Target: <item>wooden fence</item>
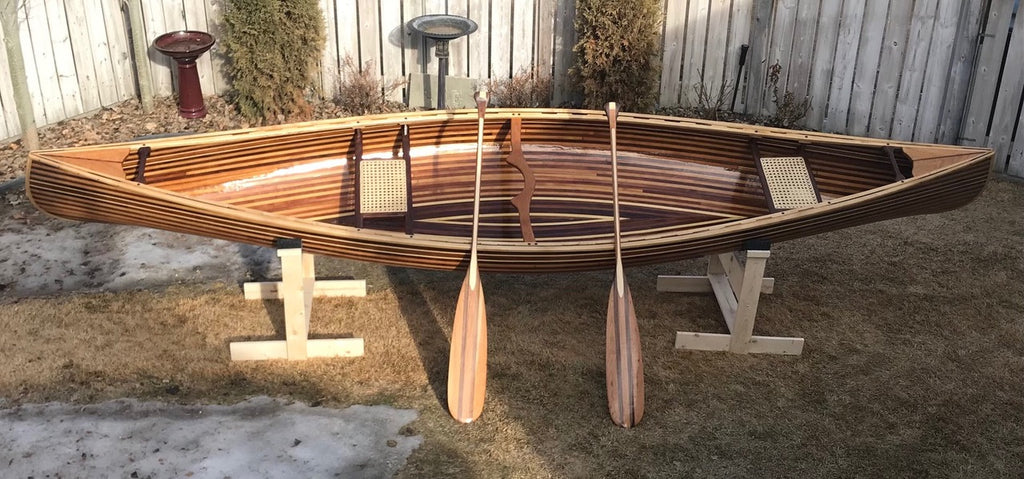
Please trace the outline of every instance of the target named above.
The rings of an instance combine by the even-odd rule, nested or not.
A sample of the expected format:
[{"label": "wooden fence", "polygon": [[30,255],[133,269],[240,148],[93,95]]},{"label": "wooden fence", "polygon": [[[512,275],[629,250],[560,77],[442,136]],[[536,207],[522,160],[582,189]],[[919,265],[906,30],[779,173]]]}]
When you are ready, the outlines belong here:
[{"label": "wooden fence", "polygon": [[[1006,55],[1024,46],[1020,16],[1013,21],[1017,0],[664,0],[662,70],[659,100],[663,106],[695,104],[694,85],[702,84],[713,92],[724,85],[730,101],[736,87],[736,111],[765,114],[775,113],[774,90],[811,100],[804,126],[823,131],[929,142],[991,145],[1000,153],[999,170],[1024,177],[1024,139],[1017,130],[1024,73],[1021,55]],[[505,78],[531,67],[553,74],[556,105],[569,98],[568,70],[573,61],[575,0],[321,0],[328,33],[319,87],[324,95],[331,96],[343,77],[342,64],[347,57],[362,66],[370,65],[386,79],[404,79],[410,74],[437,72],[431,46],[404,28],[409,19],[431,12],[464,15],[480,24],[477,33],[451,43],[450,74],[474,78]],[[131,30],[119,0],[27,0],[18,13],[37,123],[45,125],[136,96],[135,77],[128,38]],[[150,43],[159,33],[182,29],[205,30],[220,36],[223,0],[143,0],[144,24],[133,29]],[[223,94],[231,87],[223,68],[224,58],[217,47],[198,64],[205,94]],[[151,49],[148,60],[140,63],[151,69],[156,95],[173,95],[172,63]],[[20,132],[7,75],[0,75],[0,139]],[[742,44],[750,48],[741,76],[739,61]],[[772,65],[778,65],[777,78],[768,76]],[[0,66],[7,63],[0,50]]]}]

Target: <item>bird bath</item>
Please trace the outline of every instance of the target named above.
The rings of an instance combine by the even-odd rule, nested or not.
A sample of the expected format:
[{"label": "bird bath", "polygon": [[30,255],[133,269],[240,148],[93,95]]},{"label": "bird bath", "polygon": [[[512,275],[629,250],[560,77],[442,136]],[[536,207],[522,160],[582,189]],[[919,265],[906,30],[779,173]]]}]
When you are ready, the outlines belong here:
[{"label": "bird bath", "polygon": [[214,37],[206,32],[186,30],[166,33],[161,35],[154,40],[154,48],[161,53],[168,56],[176,61],[178,68],[179,114],[182,118],[201,118],[206,116],[206,109],[204,103],[196,65],[196,59],[211,48],[215,42]]},{"label": "bird bath", "polygon": [[449,41],[475,32],[479,26],[470,18],[452,15],[434,14],[417,17],[409,21],[408,27],[419,34],[436,42],[435,55],[439,60],[438,73],[438,84],[437,109],[445,109],[446,84],[445,79],[448,73]]}]

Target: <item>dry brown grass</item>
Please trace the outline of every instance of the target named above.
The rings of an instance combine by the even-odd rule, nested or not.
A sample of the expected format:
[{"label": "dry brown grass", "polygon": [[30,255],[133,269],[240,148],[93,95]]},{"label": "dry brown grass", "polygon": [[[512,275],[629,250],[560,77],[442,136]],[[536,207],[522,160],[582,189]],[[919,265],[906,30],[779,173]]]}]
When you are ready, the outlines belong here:
[{"label": "dry brown grass", "polygon": [[[483,417],[472,425],[455,424],[443,407],[448,333],[462,274],[359,266],[372,285],[368,298],[316,300],[313,333],[332,336],[350,332],[367,339],[365,358],[298,362],[230,363],[228,341],[275,336],[282,323],[280,303],[244,302],[236,284],[184,285],[161,290],[9,300],[0,305],[0,395],[8,405],[58,400],[85,403],[124,396],[187,403],[230,403],[262,393],[335,407],[358,403],[382,403],[419,409],[421,418],[411,426],[425,441],[400,474],[405,477],[1012,477],[1024,470],[1024,205],[1024,183],[993,181],[978,201],[955,212],[885,222],[777,245],[767,268],[778,281],[775,294],[762,299],[757,328],[760,334],[804,336],[808,343],[800,358],[675,351],[671,345],[676,330],[722,331],[716,306],[710,297],[655,293],[655,275],[699,271],[701,261],[632,269],[628,274],[643,332],[648,412],[639,427],[628,431],[614,427],[606,414],[602,349],[610,273],[529,276],[485,274],[490,336],[488,396]],[[326,271],[352,268],[339,262],[321,261]]]},{"label": "dry brown grass", "polygon": [[517,108],[545,108],[551,106],[551,98],[553,91],[553,86],[551,74],[538,68],[528,69],[522,68],[510,78],[492,79],[487,82],[487,87],[491,94],[491,104],[496,107]]},{"label": "dry brown grass", "polygon": [[341,63],[342,77],[338,86],[335,98],[335,103],[350,115],[355,116],[384,113],[400,111],[406,107],[403,103],[387,100],[391,94],[404,86],[406,82],[402,79],[387,81],[379,74],[373,61],[360,65],[350,56],[346,55]]}]

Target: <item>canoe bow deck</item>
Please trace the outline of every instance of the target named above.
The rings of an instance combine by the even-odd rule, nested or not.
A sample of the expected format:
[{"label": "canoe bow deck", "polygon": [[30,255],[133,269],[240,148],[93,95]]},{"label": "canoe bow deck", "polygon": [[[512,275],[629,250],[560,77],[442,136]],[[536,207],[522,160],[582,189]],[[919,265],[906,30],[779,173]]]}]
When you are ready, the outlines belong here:
[{"label": "canoe bow deck", "polygon": [[[477,126],[475,109],[371,116],[98,146],[31,152],[27,178],[28,196],[39,209],[63,218],[145,226],[265,246],[280,238],[301,238],[308,252],[383,264],[445,270],[465,268],[470,248]],[[618,117],[618,151],[623,263],[627,266],[657,263],[734,250],[750,239],[787,240],[897,217],[946,211],[968,203],[980,193],[988,177],[993,154],[987,149],[908,143],[695,120],[623,113]],[[490,109],[485,122],[479,253],[479,266],[482,271],[547,272],[611,269],[615,266],[608,123],[602,111]],[[409,154],[412,234],[407,235],[403,218],[367,216],[361,229],[356,227],[355,161],[400,160]],[[764,157],[803,157],[822,202],[789,210],[770,212],[753,151]],[[408,148],[404,147],[403,125],[408,127]],[[524,194],[529,179],[535,189]]]}]

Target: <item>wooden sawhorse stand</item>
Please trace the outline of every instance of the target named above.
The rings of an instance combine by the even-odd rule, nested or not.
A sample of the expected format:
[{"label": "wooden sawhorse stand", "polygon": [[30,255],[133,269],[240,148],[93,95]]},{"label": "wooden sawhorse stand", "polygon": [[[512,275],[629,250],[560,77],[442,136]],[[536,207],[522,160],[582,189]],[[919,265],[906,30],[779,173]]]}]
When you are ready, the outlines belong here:
[{"label": "wooden sawhorse stand", "polygon": [[256,282],[243,284],[245,299],[282,299],[284,304],[286,340],[233,342],[229,344],[232,361],[277,359],[302,360],[313,357],[355,357],[364,355],[364,343],[362,338],[308,339],[309,323],[313,297],[366,296],[366,280],[341,280],[319,281],[315,279],[313,254],[302,252],[301,240],[283,240],[278,242],[278,255],[281,259],[282,282]]},{"label": "wooden sawhorse stand", "polygon": [[772,294],[774,287],[774,278],[763,278],[766,261],[770,255],[769,249],[747,249],[745,263],[740,260],[738,253],[710,255],[707,276],[658,276],[657,287],[658,292],[714,293],[730,333],[726,334],[691,332],[677,332],[675,347],[679,349],[714,351],[727,351],[735,353],[763,353],[797,355],[801,354],[804,342],[804,338],[753,336],[753,330],[760,294]]}]

